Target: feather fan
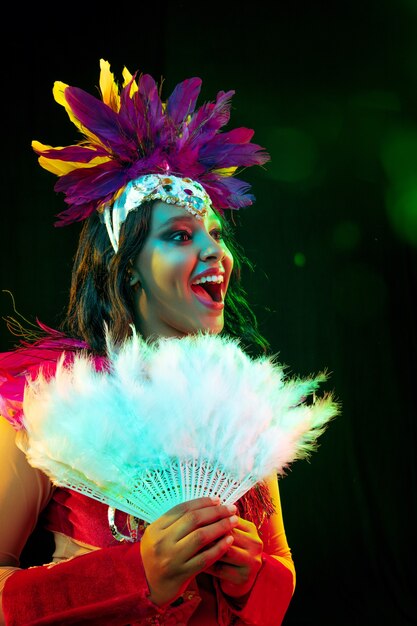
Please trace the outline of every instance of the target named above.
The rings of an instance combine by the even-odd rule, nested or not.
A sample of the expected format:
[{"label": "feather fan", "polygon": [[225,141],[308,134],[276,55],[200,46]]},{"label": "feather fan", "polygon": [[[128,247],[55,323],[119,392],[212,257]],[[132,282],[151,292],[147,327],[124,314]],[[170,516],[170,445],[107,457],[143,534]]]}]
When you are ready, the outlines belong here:
[{"label": "feather fan", "polygon": [[[30,463],[43,471],[58,485],[70,488],[150,523],[179,502],[205,495],[219,495],[224,503],[234,503],[258,482],[272,473],[283,474],[293,461],[308,457],[328,423],[338,413],[338,406],[330,393],[315,399],[315,391],[326,379],[326,373],[304,379],[286,377],[282,366],[270,357],[250,358],[235,339],[205,334],[147,342],[135,334],[118,348],[108,340],[108,368],[97,371],[93,357],[81,351],[69,365],[62,356],[53,379],[39,377],[27,384],[24,401],[25,452]],[[314,401],[306,402],[313,395]]]}]

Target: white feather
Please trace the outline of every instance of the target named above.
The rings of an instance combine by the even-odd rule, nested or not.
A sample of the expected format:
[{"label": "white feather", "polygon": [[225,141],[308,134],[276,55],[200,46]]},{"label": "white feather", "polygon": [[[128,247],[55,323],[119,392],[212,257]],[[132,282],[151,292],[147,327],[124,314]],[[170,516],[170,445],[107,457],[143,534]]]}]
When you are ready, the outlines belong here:
[{"label": "white feather", "polygon": [[27,436],[26,455],[32,465],[41,469],[58,485],[70,487],[146,521],[151,522],[179,502],[203,495],[218,493],[224,502],[234,502],[258,482],[274,472],[282,475],[293,461],[306,457],[314,450],[317,439],[338,411],[337,404],[329,393],[308,406],[305,401],[326,379],[326,374],[304,379],[286,379],[283,367],[267,356],[252,360],[232,338],[204,334],[159,340],[151,345],[135,333],[118,349],[108,337],[108,371],[96,371],[93,358],[84,353],[77,354],[71,366],[66,366],[61,358],[55,377],[47,381],[42,376],[27,385],[23,405]]}]

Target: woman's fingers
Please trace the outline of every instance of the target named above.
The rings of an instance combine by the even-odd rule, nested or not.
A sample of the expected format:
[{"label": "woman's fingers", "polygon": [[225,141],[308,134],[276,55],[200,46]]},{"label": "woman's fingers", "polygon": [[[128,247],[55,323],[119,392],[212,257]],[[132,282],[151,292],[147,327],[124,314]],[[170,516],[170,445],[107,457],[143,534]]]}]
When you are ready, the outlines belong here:
[{"label": "woman's fingers", "polygon": [[229,550],[233,542],[233,537],[230,533],[222,536],[217,540],[211,543],[188,560],[186,564],[187,569],[190,575],[196,575],[204,570],[205,571],[209,571],[212,566]]},{"label": "woman's fingers", "polygon": [[233,538],[234,536],[233,548],[227,556],[229,558],[239,558],[239,555],[246,553],[253,555],[262,553],[263,549],[263,543],[258,534],[259,533],[250,533],[242,529],[241,524],[242,519],[239,519],[239,523],[233,529]]},{"label": "woman's fingers", "polygon": [[141,551],[144,568],[153,601],[158,604],[162,604],[173,599],[194,575],[199,573],[225,554],[233,541],[232,530],[239,522],[239,518],[235,515],[236,507],[232,505],[221,505],[219,501],[208,498],[200,498],[176,506],[146,528],[141,541]]},{"label": "woman's fingers", "polygon": [[[235,514],[237,509],[235,505],[221,504],[219,500],[215,500],[208,498],[200,498],[179,504],[159,519],[160,529],[169,530],[173,539],[179,543],[184,539],[191,537],[192,541],[188,542],[188,546],[192,546],[193,541],[197,549],[204,546],[237,525],[238,519]],[[201,528],[202,530],[192,534]]]},{"label": "woman's fingers", "polygon": [[[211,516],[211,519],[206,519],[200,521],[200,516],[198,516],[198,521],[193,529],[186,533],[178,542],[178,547],[180,551],[187,552],[191,556],[205,549],[211,544],[226,535],[231,534],[231,532],[238,522],[238,517],[229,513],[223,517],[218,518],[219,513],[214,513],[215,517]],[[206,516],[201,516],[205,518]]]},{"label": "woman's fingers", "polygon": [[238,526],[232,530],[233,543],[222,557],[207,568],[206,572],[220,579],[224,593],[235,596],[242,595],[248,592],[251,588],[258,572],[262,564],[262,556],[263,544],[253,524],[247,522],[247,521],[240,519]]},{"label": "woman's fingers", "polygon": [[[158,520],[161,528],[167,528],[187,515],[193,520],[193,514],[199,511],[225,505],[221,505],[220,497],[202,497],[183,502],[173,507],[162,516]],[[233,512],[237,509],[232,505],[234,507]]]}]

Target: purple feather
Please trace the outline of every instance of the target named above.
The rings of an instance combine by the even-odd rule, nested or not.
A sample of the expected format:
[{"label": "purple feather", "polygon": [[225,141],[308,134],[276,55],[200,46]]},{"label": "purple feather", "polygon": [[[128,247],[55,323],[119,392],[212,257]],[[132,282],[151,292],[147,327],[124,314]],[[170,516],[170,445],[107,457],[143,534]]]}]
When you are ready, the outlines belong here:
[{"label": "purple feather", "polygon": [[227,92],[219,92],[215,103],[207,103],[198,109],[192,118],[188,127],[191,141],[196,141],[203,143],[212,137],[219,131],[221,127],[228,123],[230,117],[231,99],[234,94],[234,90]]},{"label": "purple feather", "polygon": [[154,145],[154,139],[157,133],[160,129],[163,123],[163,114],[162,103],[159,96],[158,89],[155,81],[150,75],[146,74],[146,75],[141,76],[137,93],[142,100],[144,106],[146,125],[146,132],[145,136],[150,145]]},{"label": "purple feather", "polygon": [[197,77],[184,80],[175,87],[167,102],[166,109],[166,113],[174,125],[182,124],[186,118],[194,112],[197,100],[201,90],[202,80]]},{"label": "purple feather", "polygon": [[[75,117],[94,137],[85,134],[80,144],[58,149],[35,150],[37,154],[46,158],[83,164],[89,163],[96,157],[109,157],[105,163],[91,167],[81,167],[61,176],[55,186],[56,191],[63,192],[68,206],[59,216],[58,226],[87,218],[104,202],[111,202],[115,194],[130,181],[144,174],[169,172],[178,176],[188,176],[204,185],[216,210],[235,209],[251,205],[256,198],[248,192],[250,185],[232,176],[219,175],[215,170],[230,167],[245,167],[264,164],[270,157],[262,147],[251,142],[253,130],[244,127],[222,132],[222,128],[229,122],[233,91],[219,91],[214,102],[205,103],[196,110],[202,84],[201,78],[195,77],[184,80],[175,87],[168,99],[165,109],[162,104],[157,83],[149,74],[137,76],[136,72],[128,84],[120,90],[120,110],[116,111],[99,99],[78,88],[66,86],[65,97]],[[137,81],[138,89],[131,95],[133,81]]]},{"label": "purple feather", "polygon": [[132,83],[134,79],[132,79],[122,90],[120,96],[121,105],[120,106],[119,117],[123,126],[130,137],[134,137],[138,147],[142,145],[146,129],[145,118],[145,109],[142,100],[137,93],[131,98],[130,94]]},{"label": "purple feather", "polygon": [[104,196],[115,193],[120,188],[127,183],[125,169],[120,167],[117,162],[96,165],[95,167],[75,170],[59,178],[55,186],[56,192],[63,192],[66,197],[66,202],[70,204],[77,204],[84,202],[96,201],[98,206]]},{"label": "purple feather", "polygon": [[112,153],[116,154],[120,160],[128,159],[132,157],[136,150],[136,145],[133,137],[128,135],[128,128],[123,129],[121,125],[122,120],[119,115],[108,106],[93,96],[80,89],[71,87],[67,87],[65,91],[65,97],[76,118],[106,146]]},{"label": "purple feather", "polygon": [[69,225],[75,222],[82,221],[86,219],[92,215],[97,209],[97,202],[88,202],[81,205],[71,204],[64,210],[58,214],[57,219],[54,225],[58,227],[61,227]]},{"label": "purple feather", "polygon": [[255,200],[255,196],[246,192],[251,188],[249,183],[242,181],[235,177],[225,177],[217,176],[212,173],[205,177],[202,183],[212,199],[213,206],[222,212],[224,209],[238,209],[252,205]]},{"label": "purple feather", "polygon": [[101,146],[95,146],[93,149],[80,146],[70,146],[60,149],[35,150],[38,154],[50,159],[57,159],[61,161],[72,161],[82,163],[88,163],[95,158],[99,156],[108,156],[108,152]]},{"label": "purple feather", "polygon": [[[200,149],[199,160],[205,164],[208,170],[221,167],[245,166],[260,165],[265,163],[270,157],[261,146],[251,143],[236,143],[228,140],[236,135],[235,131],[229,131],[231,132],[218,135]],[[235,129],[238,130],[249,130],[247,129]]]}]

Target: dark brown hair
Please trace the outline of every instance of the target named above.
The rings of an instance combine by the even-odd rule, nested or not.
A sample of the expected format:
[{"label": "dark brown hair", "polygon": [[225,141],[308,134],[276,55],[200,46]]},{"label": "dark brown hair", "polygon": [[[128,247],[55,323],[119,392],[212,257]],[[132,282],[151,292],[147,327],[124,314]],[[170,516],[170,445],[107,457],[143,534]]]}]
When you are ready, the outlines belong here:
[{"label": "dark brown hair", "polygon": [[[66,317],[61,328],[73,337],[84,340],[95,353],[101,354],[105,352],[105,327],[109,330],[115,342],[121,342],[131,334],[131,325],[133,321],[133,304],[132,293],[128,279],[130,262],[137,257],[147,238],[151,222],[152,202],[143,204],[139,210],[130,212],[121,230],[118,254],[114,254],[106,229],[97,212],[86,220],[82,229],[73,267],[69,303]],[[223,332],[240,340],[243,347],[253,352],[266,351],[268,347],[267,341],[259,332],[256,317],[248,302],[246,293],[241,284],[242,269],[245,265],[252,269],[251,264],[234,238],[231,224],[223,217],[219,216],[222,222],[224,239],[234,258],[234,266],[225,301],[225,323]]]}]

